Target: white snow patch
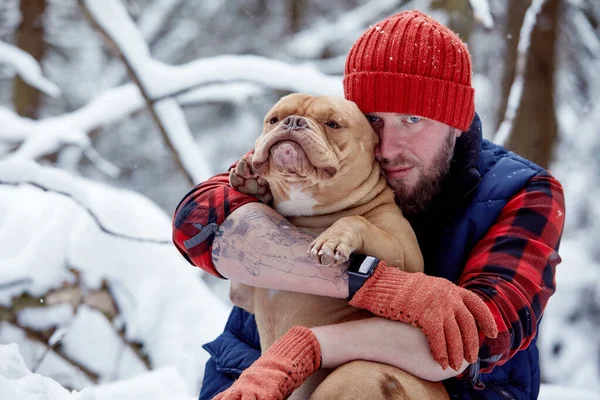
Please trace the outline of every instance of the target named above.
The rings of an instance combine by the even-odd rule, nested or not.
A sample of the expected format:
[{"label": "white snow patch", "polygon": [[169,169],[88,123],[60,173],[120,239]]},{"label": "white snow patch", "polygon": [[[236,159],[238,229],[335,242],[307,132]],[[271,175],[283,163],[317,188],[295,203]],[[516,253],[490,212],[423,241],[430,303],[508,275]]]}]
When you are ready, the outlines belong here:
[{"label": "white snow patch", "polygon": [[0,399],[5,400],[156,400],[191,400],[197,398],[189,395],[183,380],[174,367],[167,367],[155,370],[136,377],[118,382],[86,388],[79,392],[67,390],[54,380],[48,377],[32,373],[26,365],[21,355],[17,343],[7,345],[0,345]]},{"label": "white snow patch", "polygon": [[489,5],[488,0],[469,0],[474,13],[475,19],[481,23],[486,29],[490,29],[494,27],[494,22],[491,14]]},{"label": "white snow patch", "polygon": [[23,80],[33,87],[52,97],[58,97],[61,93],[59,88],[52,82],[43,76],[40,66],[35,58],[28,53],[10,44],[0,41],[0,64],[4,63],[12,66]]}]

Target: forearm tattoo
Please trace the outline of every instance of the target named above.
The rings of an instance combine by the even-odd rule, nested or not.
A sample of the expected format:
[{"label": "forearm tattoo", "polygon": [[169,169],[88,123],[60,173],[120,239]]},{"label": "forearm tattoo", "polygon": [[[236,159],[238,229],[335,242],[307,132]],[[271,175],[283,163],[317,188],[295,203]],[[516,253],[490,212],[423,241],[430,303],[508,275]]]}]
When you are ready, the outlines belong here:
[{"label": "forearm tattoo", "polygon": [[269,270],[277,270],[283,273],[332,282],[341,294],[347,289],[348,274],[346,266],[322,266],[309,257],[306,250],[312,239],[310,235],[301,231],[285,219],[267,215],[260,210],[248,209],[238,218],[226,220],[217,230],[212,248],[213,263],[218,264],[221,259],[236,260],[242,265],[250,276],[257,277]]}]

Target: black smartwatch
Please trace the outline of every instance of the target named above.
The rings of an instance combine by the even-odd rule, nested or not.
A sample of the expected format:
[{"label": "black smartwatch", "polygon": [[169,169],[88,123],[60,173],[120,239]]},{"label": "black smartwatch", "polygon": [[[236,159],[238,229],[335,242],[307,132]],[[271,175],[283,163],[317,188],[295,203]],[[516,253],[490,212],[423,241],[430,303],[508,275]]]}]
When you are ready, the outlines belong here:
[{"label": "black smartwatch", "polygon": [[351,254],[348,270],[348,292],[349,292],[347,300],[350,301],[356,292],[362,287],[364,283],[373,273],[380,260],[375,257],[359,254]]}]

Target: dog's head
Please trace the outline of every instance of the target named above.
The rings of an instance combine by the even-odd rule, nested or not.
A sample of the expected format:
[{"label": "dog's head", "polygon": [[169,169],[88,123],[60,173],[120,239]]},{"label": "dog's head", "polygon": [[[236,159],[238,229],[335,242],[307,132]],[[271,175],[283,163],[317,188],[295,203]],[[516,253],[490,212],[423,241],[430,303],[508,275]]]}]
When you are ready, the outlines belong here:
[{"label": "dog's head", "polygon": [[331,212],[333,207],[351,194],[354,189],[372,175],[373,169],[378,167],[374,157],[374,150],[378,143],[378,138],[364,115],[354,103],[341,98],[325,96],[318,97],[302,94],[292,94],[281,99],[266,115],[262,134],[256,141],[252,164],[254,170],[269,183],[273,195],[275,208],[285,216],[312,215]]}]

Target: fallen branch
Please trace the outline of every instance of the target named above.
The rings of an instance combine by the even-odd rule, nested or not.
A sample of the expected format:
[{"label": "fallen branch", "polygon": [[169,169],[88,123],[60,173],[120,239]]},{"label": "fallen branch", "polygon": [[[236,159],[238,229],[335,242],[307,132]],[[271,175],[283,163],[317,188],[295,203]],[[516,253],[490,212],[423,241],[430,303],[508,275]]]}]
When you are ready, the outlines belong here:
[{"label": "fallen branch", "polygon": [[[29,164],[17,161],[6,160],[0,163],[0,185],[14,186],[15,187],[29,185],[45,191],[67,197],[84,210],[89,215],[100,230],[106,234],[120,239],[137,242],[172,246],[172,241],[149,238],[143,238],[129,235],[113,231],[104,225],[97,214],[80,198],[71,192],[83,189],[72,189],[68,186],[73,184],[74,177],[65,173],[64,171],[60,171],[65,176],[44,174],[44,167],[39,166],[33,162]],[[59,187],[52,187],[42,182],[46,182]],[[12,171],[20,171],[15,173],[13,178]]]}]

